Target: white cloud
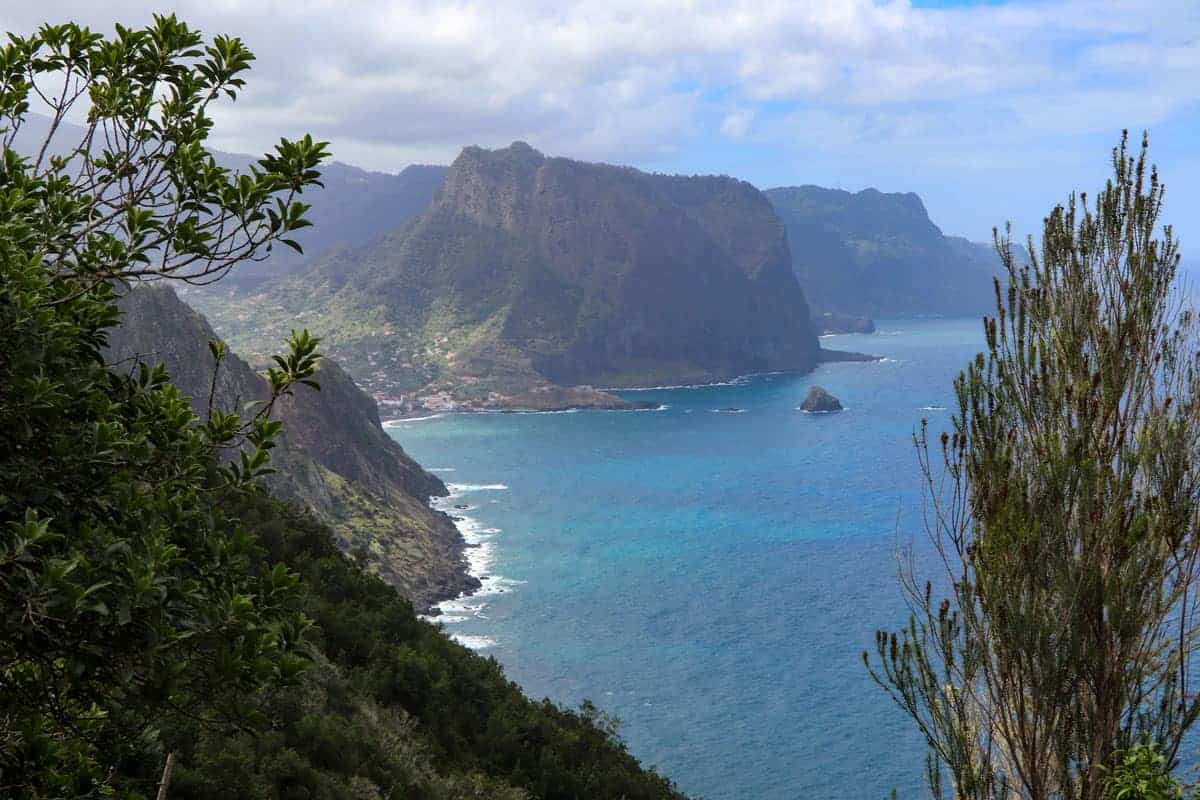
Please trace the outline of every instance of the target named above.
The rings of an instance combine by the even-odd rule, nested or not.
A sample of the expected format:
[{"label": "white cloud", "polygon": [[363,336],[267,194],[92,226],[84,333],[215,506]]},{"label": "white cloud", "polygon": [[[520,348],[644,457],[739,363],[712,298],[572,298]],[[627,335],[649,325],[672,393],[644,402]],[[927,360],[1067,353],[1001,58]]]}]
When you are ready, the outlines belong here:
[{"label": "white cloud", "polygon": [[[228,32],[242,36],[259,56],[242,100],[218,112],[219,147],[260,151],[280,135],[306,131],[333,140],[336,155],[371,167],[397,170],[411,159],[447,161],[465,142],[496,146],[521,137],[552,153],[636,163],[664,160],[708,126],[730,139],[776,137],[782,142],[836,153],[862,148],[946,162],[977,160],[980,149],[998,142],[1155,124],[1200,100],[1200,10],[1193,0],[1090,2],[1028,2],[949,9],[915,9],[905,0],[877,3],[866,0],[450,0],[389,0],[355,3],[319,0],[177,0],[176,13],[209,33]],[[79,19],[107,31],[114,21],[137,22],[149,18],[149,5],[132,0],[52,0],[0,10],[0,24],[27,31],[43,20]]]},{"label": "white cloud", "polygon": [[731,112],[725,115],[721,123],[720,130],[722,135],[731,139],[741,139],[746,137],[754,121],[755,115],[754,110],[742,108]]}]

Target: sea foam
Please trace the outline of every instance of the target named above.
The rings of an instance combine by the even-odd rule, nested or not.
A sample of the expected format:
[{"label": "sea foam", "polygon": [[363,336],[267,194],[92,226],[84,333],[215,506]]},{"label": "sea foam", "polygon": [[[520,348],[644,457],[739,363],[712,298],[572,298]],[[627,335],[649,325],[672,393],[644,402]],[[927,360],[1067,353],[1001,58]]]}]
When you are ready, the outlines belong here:
[{"label": "sea foam", "polygon": [[[496,537],[503,533],[501,528],[487,525],[464,512],[476,510],[479,506],[469,505],[464,508],[455,508],[463,494],[484,491],[503,491],[509,488],[506,484],[498,483],[487,484],[451,483],[446,485],[450,493],[447,497],[435,498],[430,502],[433,507],[450,515],[465,543],[464,554],[469,574],[479,579],[481,584],[476,591],[439,603],[436,607],[443,613],[427,618],[432,622],[448,625],[487,619],[488,598],[511,591],[525,582],[492,573],[492,567],[496,559]],[[451,633],[452,638],[473,649],[493,647],[496,643],[492,637],[477,634]]]},{"label": "sea foam", "polygon": [[439,419],[447,415],[443,413],[436,413],[431,415],[416,417],[404,417],[387,420],[382,423],[382,427],[387,428],[399,428],[408,423],[416,422]]},{"label": "sea foam", "polygon": [[481,635],[472,635],[456,633],[450,633],[451,638],[460,644],[473,650],[486,649],[495,646],[496,641],[490,637]]}]

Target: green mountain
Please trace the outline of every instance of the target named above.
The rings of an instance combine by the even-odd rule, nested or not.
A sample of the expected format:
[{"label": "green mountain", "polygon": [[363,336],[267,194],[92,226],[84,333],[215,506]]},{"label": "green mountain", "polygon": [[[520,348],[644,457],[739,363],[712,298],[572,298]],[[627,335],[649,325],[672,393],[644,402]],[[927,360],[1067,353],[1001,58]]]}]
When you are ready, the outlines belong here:
[{"label": "green mountain", "polygon": [[493,151],[468,146],[457,158],[429,207],[409,224],[368,245],[331,254],[306,271],[252,296],[200,302],[230,341],[256,359],[290,327],[302,325],[325,338],[326,349],[361,383],[378,392],[419,396],[426,407],[455,402],[475,407],[538,407],[620,404],[613,396],[582,387],[713,380],[751,372],[812,369],[819,355],[804,295],[793,274],[784,229],[764,195],[749,184],[728,177],[677,177],[544,156],[524,143]]},{"label": "green mountain", "polygon": [[824,312],[877,317],[923,315],[963,315],[992,311],[993,295],[992,277],[1002,269],[991,247],[945,236],[929,218],[921,199],[913,193],[882,193],[872,188],[856,193],[810,186],[769,189],[766,193],[787,230],[795,273],[813,308]]},{"label": "green mountain", "polygon": [[[285,422],[285,433],[271,460],[279,472],[266,481],[273,494],[301,508],[331,526],[344,551],[364,551],[372,568],[421,608],[479,585],[466,571],[461,536],[448,516],[429,507],[428,498],[448,494],[439,478],[425,471],[382,429],[375,402],[362,392],[333,360],[324,359],[317,376],[321,391],[301,391],[279,403],[276,415]],[[176,385],[191,398],[198,415],[205,417],[214,367],[207,342],[218,338],[205,319],[164,286],[141,286],[122,297],[123,324],[110,334],[108,356],[113,369],[134,369],[138,360],[164,363]],[[239,357],[233,354],[221,365],[213,405],[227,412],[268,395],[267,382]]]}]

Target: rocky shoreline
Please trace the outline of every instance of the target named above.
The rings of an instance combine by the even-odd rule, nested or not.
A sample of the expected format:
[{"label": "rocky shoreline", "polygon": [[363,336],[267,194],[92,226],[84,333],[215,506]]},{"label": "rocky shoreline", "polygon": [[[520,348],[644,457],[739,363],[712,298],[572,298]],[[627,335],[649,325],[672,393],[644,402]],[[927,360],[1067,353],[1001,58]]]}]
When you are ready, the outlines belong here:
[{"label": "rocky shoreline", "polygon": [[855,333],[862,334],[870,334],[875,332],[876,328],[874,321],[870,317],[842,314],[831,312],[818,313],[814,312],[811,317],[814,330],[819,336]]},{"label": "rocky shoreline", "polygon": [[[432,405],[423,405],[419,398],[416,404],[401,411],[392,411],[383,425],[439,417],[445,414],[500,413],[549,413],[590,410],[635,411],[657,410],[661,405],[655,402],[631,400],[617,396],[616,392],[629,392],[734,385],[762,376],[791,373],[806,374],[812,370],[779,370],[769,372],[739,374],[728,376],[711,376],[706,380],[678,384],[645,386],[641,385],[619,386],[599,390],[589,386],[567,387],[548,385],[536,387],[526,392],[500,397],[494,396],[485,401],[460,400],[442,400]],[[879,356],[848,351],[823,349],[818,350],[818,363],[859,362],[872,362],[881,360]]]},{"label": "rocky shoreline", "polygon": [[[429,498],[424,502],[437,522],[439,541],[445,548],[442,557],[435,562],[445,568],[441,570],[433,569],[427,573],[427,583],[412,592],[410,598],[417,613],[432,617],[440,615],[442,611],[437,607],[440,603],[470,595],[479,590],[483,584],[479,578],[471,573],[467,553],[470,546],[451,515],[435,507]],[[438,496],[448,497],[450,491],[443,489],[446,493]]]}]

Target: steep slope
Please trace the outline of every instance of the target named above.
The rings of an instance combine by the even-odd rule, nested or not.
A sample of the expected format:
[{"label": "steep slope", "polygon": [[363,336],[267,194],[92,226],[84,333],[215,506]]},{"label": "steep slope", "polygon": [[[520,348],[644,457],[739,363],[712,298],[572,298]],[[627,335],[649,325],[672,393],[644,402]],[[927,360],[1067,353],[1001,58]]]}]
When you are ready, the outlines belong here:
[{"label": "steep slope", "polygon": [[[322,391],[299,391],[278,406],[278,417],[286,423],[284,436],[272,459],[279,472],[268,479],[270,490],[279,497],[307,509],[332,527],[343,548],[349,552],[365,550],[374,569],[422,608],[479,584],[466,574],[462,539],[449,517],[428,507],[427,498],[447,493],[440,479],[424,471],[381,427],[376,406],[332,360],[325,359],[316,375]],[[109,355],[113,370],[132,369],[139,360],[164,363],[175,384],[192,399],[198,414],[205,415],[213,365],[206,343],[217,337],[204,319],[163,286],[142,286],[122,298],[123,324],[110,334]],[[266,382],[240,358],[232,355],[221,367],[214,397],[215,405],[227,411],[267,395]]]},{"label": "steep slope", "polygon": [[764,196],[751,185],[726,177],[679,177],[647,174],[632,169],[546,157],[521,142],[500,150],[464,149],[429,207],[414,222],[365,247],[337,252],[299,276],[257,296],[211,309],[232,341],[256,357],[265,353],[266,343],[299,322],[326,338],[328,348],[360,382],[389,393],[415,392],[430,401],[450,399],[478,406],[538,406],[537,395],[559,396],[555,386],[613,386],[709,380],[750,372],[811,369],[819,357],[803,293],[794,276],[783,228]]},{"label": "steep slope", "polygon": [[929,218],[923,203],[916,194],[886,194],[870,189],[855,193],[812,186],[770,189],[766,193],[786,227],[795,272],[813,308],[841,314],[876,316],[941,315],[974,314],[992,309],[992,276],[1001,269],[998,260],[979,245],[946,237]]}]

